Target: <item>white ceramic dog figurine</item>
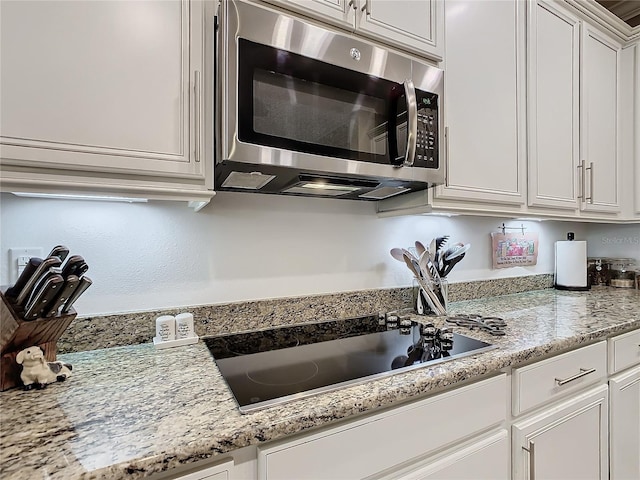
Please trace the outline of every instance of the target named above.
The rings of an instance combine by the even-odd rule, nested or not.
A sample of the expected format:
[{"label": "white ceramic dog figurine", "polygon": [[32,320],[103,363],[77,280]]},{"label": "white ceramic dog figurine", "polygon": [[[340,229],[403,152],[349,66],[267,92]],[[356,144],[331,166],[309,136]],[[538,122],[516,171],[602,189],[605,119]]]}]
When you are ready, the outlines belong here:
[{"label": "white ceramic dog figurine", "polygon": [[72,366],[59,361],[53,362],[46,362],[43,351],[38,346],[32,346],[19,352],[16,357],[16,362],[22,365],[21,377],[25,390],[29,390],[35,387],[39,389],[45,388],[47,384],[59,381],[63,381],[71,375]]}]

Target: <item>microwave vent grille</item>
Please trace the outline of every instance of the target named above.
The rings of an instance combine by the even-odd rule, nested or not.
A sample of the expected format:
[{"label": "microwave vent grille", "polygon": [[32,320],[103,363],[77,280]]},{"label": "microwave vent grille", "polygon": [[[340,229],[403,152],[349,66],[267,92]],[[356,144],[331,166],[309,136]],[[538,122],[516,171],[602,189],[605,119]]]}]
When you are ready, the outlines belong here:
[{"label": "microwave vent grille", "polygon": [[411,190],[410,188],[400,187],[392,187],[384,186],[386,187],[381,187],[369,192],[359,195],[360,198],[364,198],[375,199],[379,200],[391,197]]},{"label": "microwave vent grille", "polygon": [[222,187],[229,188],[237,188],[251,190],[257,190],[263,187],[275,178],[277,178],[273,175],[268,175],[257,172],[242,172],[232,171],[222,184]]}]

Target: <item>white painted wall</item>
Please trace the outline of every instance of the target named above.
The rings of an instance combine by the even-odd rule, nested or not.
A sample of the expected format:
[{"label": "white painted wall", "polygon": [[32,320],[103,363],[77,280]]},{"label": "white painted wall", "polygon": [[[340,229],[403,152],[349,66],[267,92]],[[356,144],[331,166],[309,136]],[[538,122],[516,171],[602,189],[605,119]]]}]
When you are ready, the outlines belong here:
[{"label": "white painted wall", "polygon": [[635,259],[640,267],[640,224],[619,225],[613,224],[596,224],[589,227],[587,236],[588,254],[591,257],[602,257],[631,258]]},{"label": "white painted wall", "polygon": [[[577,239],[585,239],[586,225],[558,222],[524,222],[499,218],[422,216],[377,218],[374,203],[324,199],[297,198],[221,192],[201,212],[195,213],[182,203],[156,202],[136,204],[18,198],[10,194],[0,195],[0,285],[9,284],[8,249],[16,247],[42,247],[46,252],[56,244],[65,244],[76,254],[82,255],[90,265],[88,275],[95,283],[76,304],[81,315],[147,310],[193,305],[411,285],[412,276],[404,265],[392,259],[388,251],[394,247],[410,247],[416,239],[426,243],[439,234],[450,234],[453,240],[473,244],[463,261],[456,266],[449,278],[451,282],[554,272],[553,242],[565,238],[567,231],[574,231]],[[539,231],[540,252],[537,266],[491,270],[490,233],[504,222],[511,226],[524,224],[529,231]]]}]

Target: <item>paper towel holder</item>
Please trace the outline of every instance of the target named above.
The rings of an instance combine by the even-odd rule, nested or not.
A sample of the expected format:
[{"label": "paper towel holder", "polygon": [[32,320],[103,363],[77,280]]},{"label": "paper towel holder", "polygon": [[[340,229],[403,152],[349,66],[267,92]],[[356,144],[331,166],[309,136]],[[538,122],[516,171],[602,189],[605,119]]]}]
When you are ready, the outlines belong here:
[{"label": "paper towel holder", "polygon": [[[555,243],[555,264],[554,287],[559,290],[582,291],[590,290],[590,286],[587,274],[586,241],[575,241],[575,234],[572,232],[567,232],[567,241],[560,241]],[[570,255],[571,259],[564,259],[565,261],[559,258],[559,249],[563,244],[568,244],[562,250],[562,254],[566,255]]]}]

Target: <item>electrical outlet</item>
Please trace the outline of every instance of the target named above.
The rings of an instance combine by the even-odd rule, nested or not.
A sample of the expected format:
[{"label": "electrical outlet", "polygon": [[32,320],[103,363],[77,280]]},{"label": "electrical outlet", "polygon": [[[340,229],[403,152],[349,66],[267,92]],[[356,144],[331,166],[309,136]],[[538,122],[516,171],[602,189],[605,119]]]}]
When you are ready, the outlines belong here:
[{"label": "electrical outlet", "polygon": [[43,248],[39,247],[27,248],[24,247],[20,248],[13,248],[9,249],[9,276],[11,285],[13,285],[17,280],[24,267],[28,264],[30,258],[37,257],[42,258],[43,252]]}]

